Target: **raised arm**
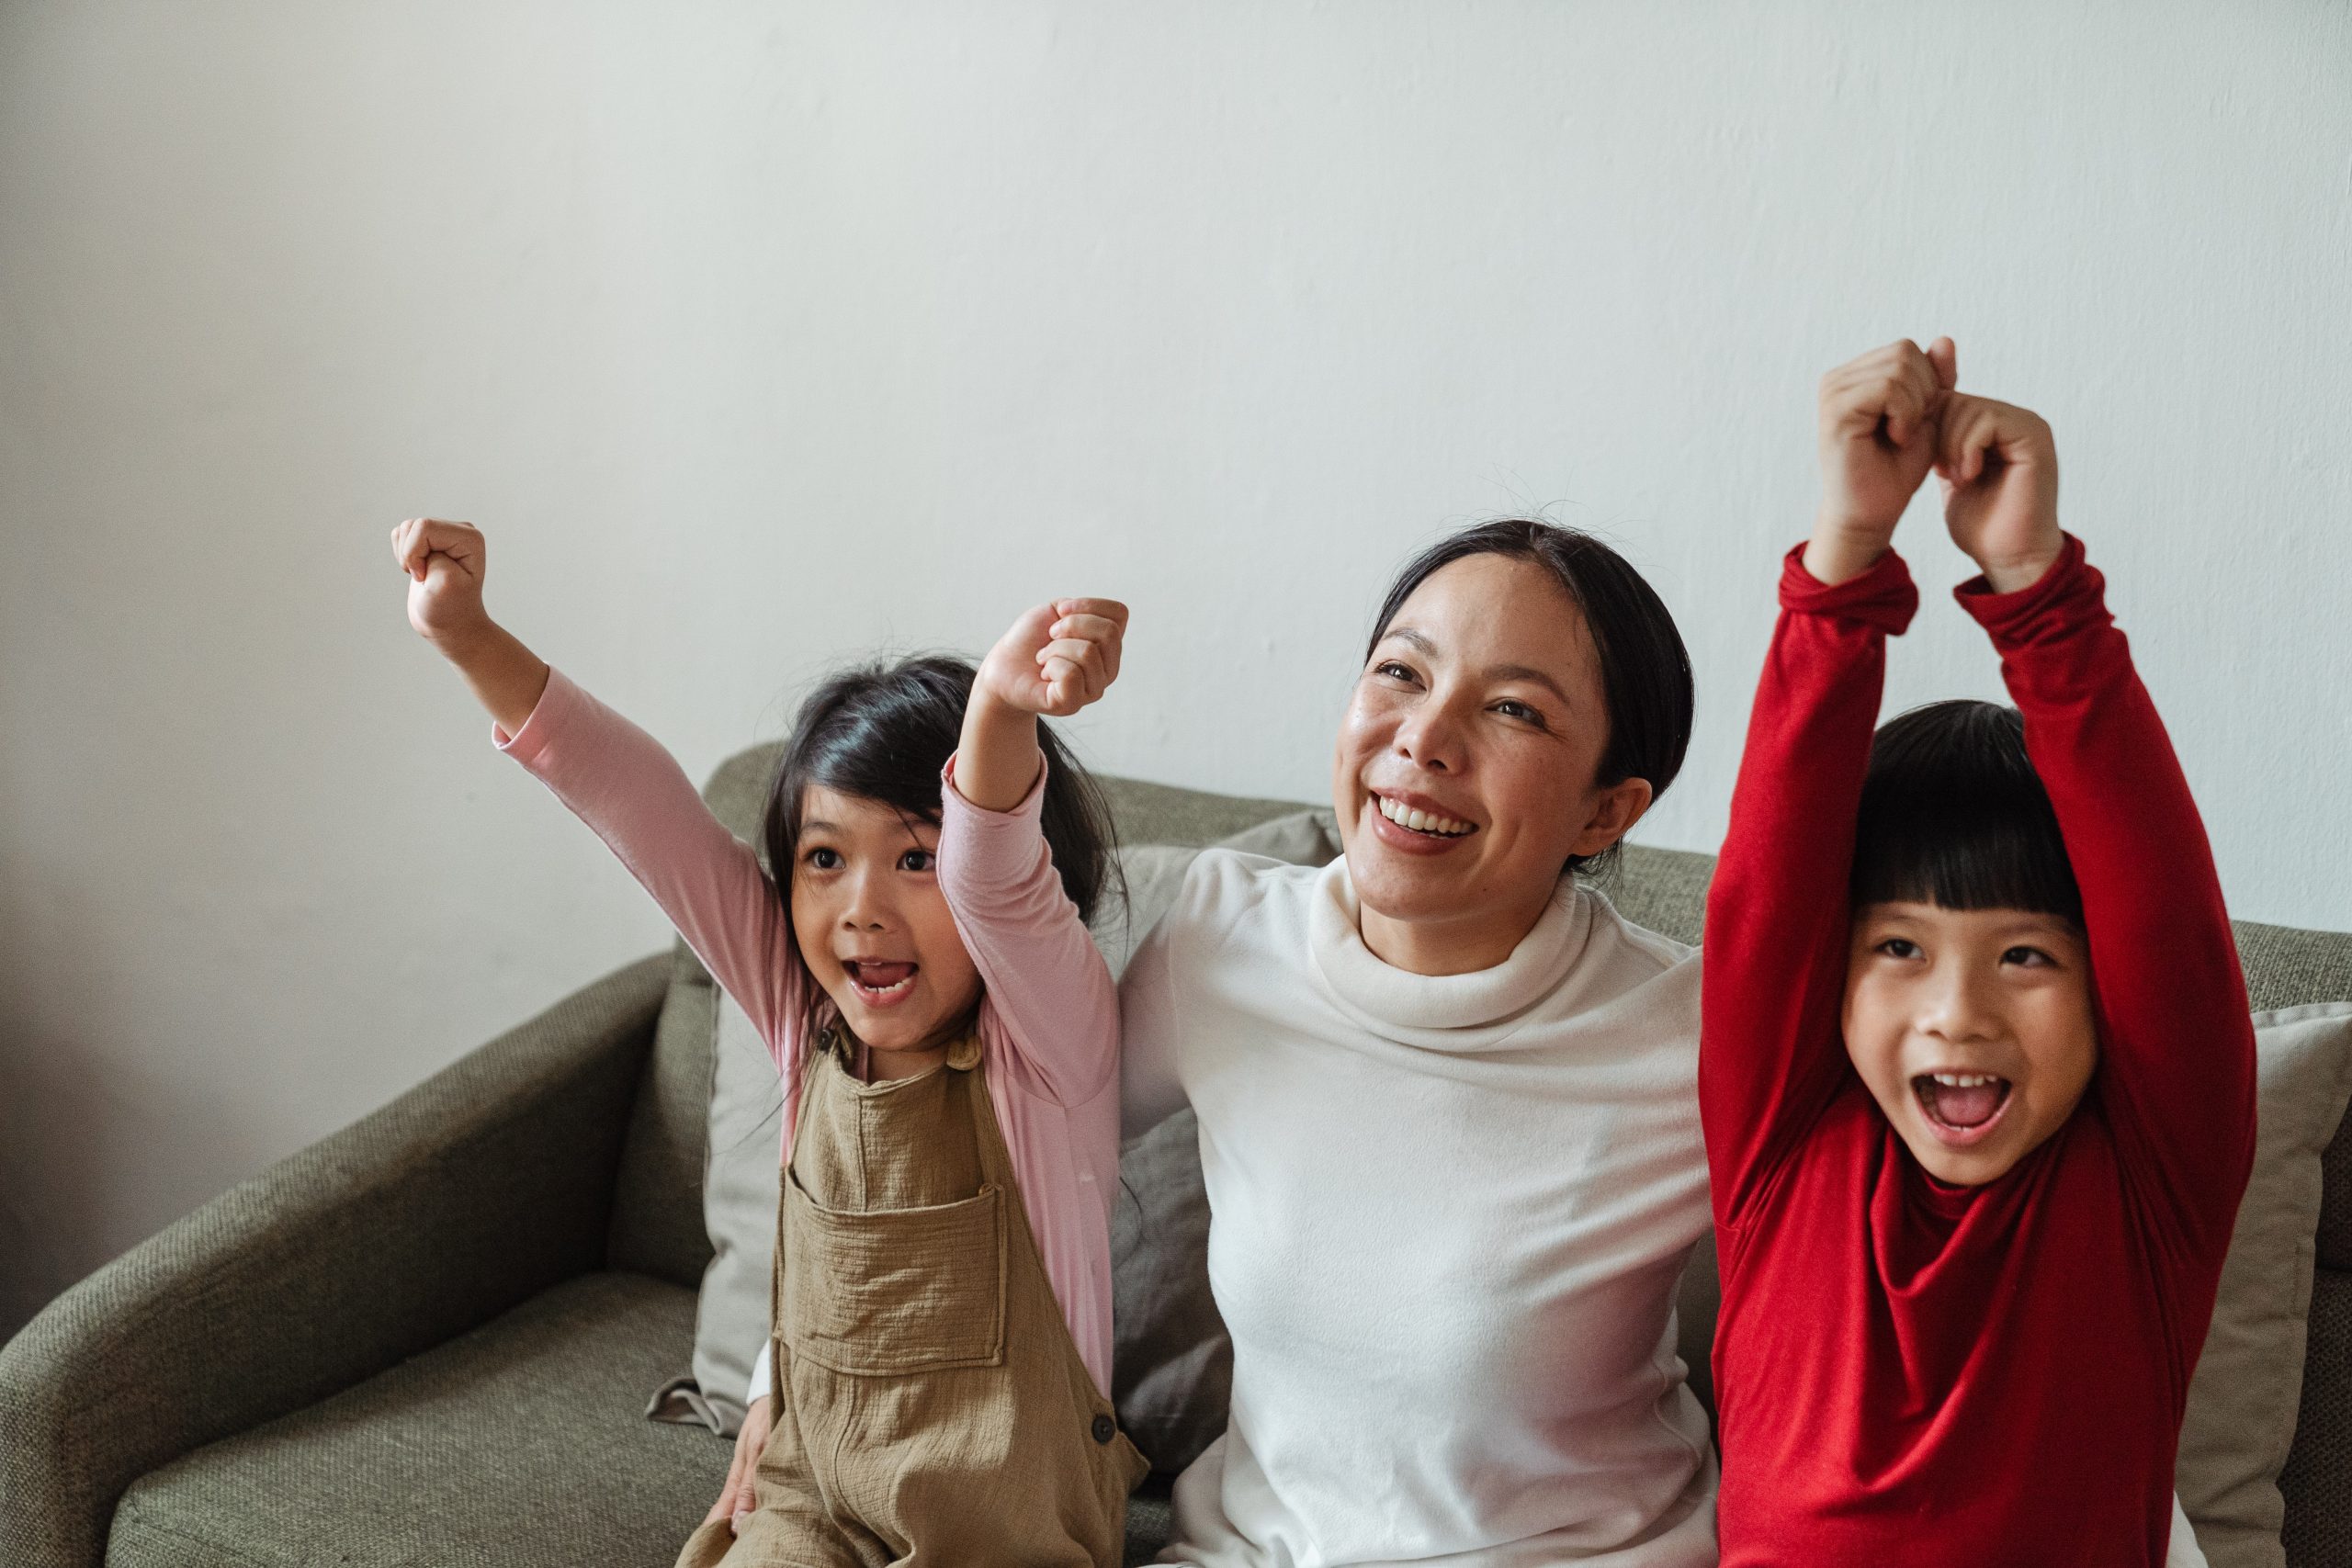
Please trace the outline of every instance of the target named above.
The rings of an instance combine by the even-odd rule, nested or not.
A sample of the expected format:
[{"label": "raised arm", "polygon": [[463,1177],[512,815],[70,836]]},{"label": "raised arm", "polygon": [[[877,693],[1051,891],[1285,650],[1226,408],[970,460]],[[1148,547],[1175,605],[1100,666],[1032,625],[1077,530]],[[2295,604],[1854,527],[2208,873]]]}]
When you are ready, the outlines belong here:
[{"label": "raised arm", "polygon": [[956,754],[944,773],[940,887],[1018,1058],[1008,1066],[1034,1091],[1064,1104],[1082,1103],[1105,1090],[1117,1066],[1118,1006],[1108,968],[1063,886],[1041,827],[1049,779],[1038,736],[1038,716],[1066,716],[1097,700],[1117,676],[1127,608],[1112,599],[1063,599],[1026,611],[989,653],[975,679]]},{"label": "raised arm", "polygon": [[654,898],[721,986],[742,1006],[781,1062],[791,1059],[786,1040],[798,1017],[801,982],[782,904],[752,852],[711,815],[673,758],[645,732],[580,689],[490,618],[481,604],[487,550],[481,532],[465,524],[420,518],[393,530],[395,557],[410,579],[409,613],[413,626],[460,670],[493,720],[496,744],[537,776],[603,839]]},{"label": "raised arm", "polygon": [[2058,530],[2055,446],[2047,425],[2030,412],[1983,399],[1956,399],[1944,422],[1942,466],[1952,486],[1946,511],[1954,539],[1985,571],[1956,592],[1961,604],[1985,627],[2001,657],[2004,678],[2024,717],[2026,748],[2052,801],[2081,896],[2100,1030],[2099,1093],[2127,1152],[2126,1170],[2152,1178],[2151,1193],[2198,1258],[2215,1258],[2226,1243],[2252,1157],[2256,1087],[2254,1043],[2241,970],[2204,827],[2166,734],[2105,604],[2102,575],[2086,563],[2082,544]]},{"label": "raised arm", "polygon": [[1860,357],[1823,378],[1819,404],[1824,498],[1811,538],[1782,564],[1780,614],[1755,700],[1724,845],[1711,884],[1704,937],[1700,1090],[1717,1224],[1733,1229],[1774,1164],[1824,1108],[1847,1067],[1839,1032],[1855,818],[1883,686],[1885,637],[1903,631],[1917,605],[1916,590],[1890,544],[1894,526],[1934,461],[1936,417],[1954,373],[1951,344],[1940,339],[1928,352],[1905,340]]},{"label": "raised arm", "polygon": [[1858,807],[1883,687],[1885,637],[1905,629],[1917,601],[1901,558],[1886,552],[1862,575],[1830,587],[1811,577],[1793,550],[1782,567],[1780,615],[1757,693],[1724,847],[1711,883],[1704,932],[1700,1089],[1718,1224],[1733,1227],[1760,1180],[1825,1106],[1848,1068],[1839,1027],[1849,928],[1849,884]]}]

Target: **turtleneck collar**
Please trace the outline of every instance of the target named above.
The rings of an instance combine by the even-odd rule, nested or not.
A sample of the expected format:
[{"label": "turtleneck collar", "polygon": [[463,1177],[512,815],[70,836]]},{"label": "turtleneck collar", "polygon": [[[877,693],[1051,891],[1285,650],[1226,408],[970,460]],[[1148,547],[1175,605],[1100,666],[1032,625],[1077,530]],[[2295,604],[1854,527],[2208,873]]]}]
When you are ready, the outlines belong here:
[{"label": "turtleneck collar", "polygon": [[1488,969],[1447,976],[1421,976],[1393,966],[1376,956],[1364,942],[1359,927],[1359,907],[1343,856],[1322,868],[1309,906],[1309,942],[1316,968],[1336,1003],[1373,1029],[1428,1048],[1475,1051],[1497,1043],[1532,1009],[1555,996],[1575,969],[1592,931],[1592,901],[1579,894],[1572,876],[1564,876],[1541,917],[1503,963]]}]

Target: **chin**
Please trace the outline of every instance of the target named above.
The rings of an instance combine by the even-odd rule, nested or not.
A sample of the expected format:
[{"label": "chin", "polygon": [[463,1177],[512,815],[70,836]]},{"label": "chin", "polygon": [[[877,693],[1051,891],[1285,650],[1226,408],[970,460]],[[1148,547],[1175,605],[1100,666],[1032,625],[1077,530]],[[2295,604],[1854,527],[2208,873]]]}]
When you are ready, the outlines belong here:
[{"label": "chin", "polygon": [[845,997],[827,989],[843,1026],[858,1043],[874,1049],[900,1050],[917,1043],[938,1027],[938,1022],[910,1016],[904,1005],[887,1010],[869,1008],[854,997]]},{"label": "chin", "polygon": [[1359,905],[1392,920],[1413,921],[1428,918],[1459,905],[1429,885],[1430,869],[1397,863],[1403,858],[1385,852],[1379,845],[1368,842],[1351,846],[1346,851],[1349,876]]},{"label": "chin", "polygon": [[2022,1156],[1996,1153],[1982,1154],[1956,1160],[1946,1151],[1914,1134],[1905,1139],[1914,1158],[1931,1178],[1951,1187],[1977,1187],[1986,1185],[2007,1174]]}]

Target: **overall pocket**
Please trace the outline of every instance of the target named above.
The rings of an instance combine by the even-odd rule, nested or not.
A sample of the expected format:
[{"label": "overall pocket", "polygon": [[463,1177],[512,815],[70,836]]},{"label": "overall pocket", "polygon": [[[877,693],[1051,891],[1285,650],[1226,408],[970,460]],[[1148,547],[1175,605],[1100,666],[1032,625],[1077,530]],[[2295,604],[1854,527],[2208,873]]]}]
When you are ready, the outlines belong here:
[{"label": "overall pocket", "polygon": [[1000,1364],[1003,1350],[1007,1239],[1002,1190],[986,1184],[974,1198],[932,1207],[862,1212],[832,1210],[815,1201],[787,1168],[784,1200],[788,1211],[784,1238],[781,1327],[793,1354],[839,1372],[862,1376],[894,1376],[937,1369]]}]

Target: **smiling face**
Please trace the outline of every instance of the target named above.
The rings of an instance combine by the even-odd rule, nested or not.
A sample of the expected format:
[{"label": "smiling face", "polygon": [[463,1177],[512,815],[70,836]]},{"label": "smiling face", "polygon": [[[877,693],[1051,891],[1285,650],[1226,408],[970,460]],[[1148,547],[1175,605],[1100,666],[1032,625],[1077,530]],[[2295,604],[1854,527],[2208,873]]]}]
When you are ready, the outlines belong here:
[{"label": "smiling face", "polygon": [[[801,957],[856,1038],[878,1054],[941,1052],[959,1031],[980,996],[981,983],[938,885],[935,869],[939,828],[876,801],[811,784],[805,789],[790,894],[791,919]],[[928,1059],[886,1062],[877,1057],[877,1075],[889,1077],[892,1065],[919,1069]]]},{"label": "smiling face", "polygon": [[1400,605],[1359,677],[1337,740],[1332,793],[1365,943],[1385,962],[1419,974],[1461,973],[1499,964],[1542,916],[1570,856],[1597,854],[1616,841],[1648,806],[1647,782],[1595,780],[1610,736],[1598,654],[1582,615],[1551,570],[1538,563],[1489,552],[1464,557],[1430,573]]},{"label": "smiling face", "polygon": [[2086,946],[2077,927],[2061,917],[2011,909],[1953,910],[1923,902],[1864,904],[1854,913],[1843,1014],[1846,1046],[1858,1073],[1919,1164],[1932,1176],[1952,1185],[1975,1186],[1998,1179],[2052,1134],[2074,1112],[2098,1062]]}]

